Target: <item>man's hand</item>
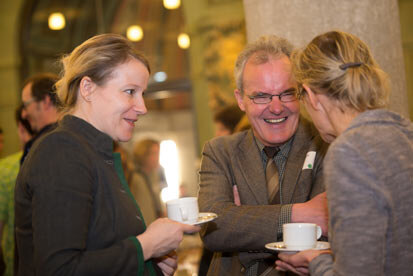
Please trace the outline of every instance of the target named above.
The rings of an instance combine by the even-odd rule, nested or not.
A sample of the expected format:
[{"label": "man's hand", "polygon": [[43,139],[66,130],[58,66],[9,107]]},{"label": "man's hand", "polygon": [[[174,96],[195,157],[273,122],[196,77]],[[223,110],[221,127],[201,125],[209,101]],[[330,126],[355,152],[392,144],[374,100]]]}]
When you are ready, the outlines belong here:
[{"label": "man's hand", "polygon": [[280,253],[278,256],[279,260],[276,261],[276,269],[280,271],[291,271],[301,276],[305,275],[309,275],[309,271],[308,268],[309,264],[312,260],[318,256],[323,253],[323,254],[327,253],[331,254],[331,251],[327,250],[320,251],[314,250],[306,250],[296,254]]},{"label": "man's hand", "polygon": [[328,213],[326,192],[323,192],[305,203],[301,203],[293,204],[291,218],[291,222],[299,222],[314,223],[320,226],[323,232],[323,236],[327,236],[328,232]]}]

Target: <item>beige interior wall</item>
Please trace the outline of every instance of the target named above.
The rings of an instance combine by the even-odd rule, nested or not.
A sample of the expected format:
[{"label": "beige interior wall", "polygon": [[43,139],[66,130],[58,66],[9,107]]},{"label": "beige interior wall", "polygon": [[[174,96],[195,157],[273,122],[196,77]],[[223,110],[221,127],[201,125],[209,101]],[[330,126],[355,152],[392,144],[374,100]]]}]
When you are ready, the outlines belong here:
[{"label": "beige interior wall", "polygon": [[20,61],[18,51],[18,35],[17,31],[18,21],[18,14],[23,0],[15,0],[13,1],[0,1],[0,33],[2,40],[0,44],[0,126],[3,130],[5,142],[3,150],[0,154],[0,158],[20,150],[20,144],[17,135],[17,130],[14,117],[15,110],[19,102],[20,95],[19,91],[20,87],[18,78],[19,74],[18,70]]},{"label": "beige interior wall", "polygon": [[399,0],[399,10],[401,26],[401,33],[403,50],[404,58],[404,62],[406,73],[407,95],[409,110],[410,119],[413,120],[413,0]]}]

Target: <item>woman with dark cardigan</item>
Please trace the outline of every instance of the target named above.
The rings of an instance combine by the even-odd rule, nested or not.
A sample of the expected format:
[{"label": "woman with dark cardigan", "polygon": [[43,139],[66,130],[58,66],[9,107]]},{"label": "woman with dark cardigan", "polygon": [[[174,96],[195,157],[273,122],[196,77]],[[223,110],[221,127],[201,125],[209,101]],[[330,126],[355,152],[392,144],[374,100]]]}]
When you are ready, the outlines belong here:
[{"label": "woman with dark cardigan", "polygon": [[62,60],[64,68],[62,77],[56,84],[58,96],[64,106],[64,115],[56,129],[35,142],[19,174],[15,193],[16,209],[16,234],[19,256],[18,275],[74,275],[79,276],[108,275],[173,275],[177,265],[175,250],[178,246],[184,234],[200,231],[199,227],[182,224],[165,218],[158,219],[147,227],[143,219],[138,205],[133,198],[124,177],[119,154],[113,153],[113,140],[122,142],[131,139],[135,122],[147,111],[143,99],[143,93],[147,87],[150,71],[146,58],[134,49],[133,45],[120,35],[104,34],[88,39]]}]

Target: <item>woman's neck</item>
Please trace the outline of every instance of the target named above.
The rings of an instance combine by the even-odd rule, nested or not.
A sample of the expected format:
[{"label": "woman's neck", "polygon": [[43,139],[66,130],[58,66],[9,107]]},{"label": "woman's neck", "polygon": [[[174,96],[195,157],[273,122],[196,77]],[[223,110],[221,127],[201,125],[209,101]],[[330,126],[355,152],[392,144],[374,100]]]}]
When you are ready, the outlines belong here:
[{"label": "woman's neck", "polygon": [[337,135],[338,136],[347,129],[355,117],[356,118],[360,113],[360,112],[347,108],[343,109],[338,107],[334,108],[334,111],[329,114],[332,125]]}]

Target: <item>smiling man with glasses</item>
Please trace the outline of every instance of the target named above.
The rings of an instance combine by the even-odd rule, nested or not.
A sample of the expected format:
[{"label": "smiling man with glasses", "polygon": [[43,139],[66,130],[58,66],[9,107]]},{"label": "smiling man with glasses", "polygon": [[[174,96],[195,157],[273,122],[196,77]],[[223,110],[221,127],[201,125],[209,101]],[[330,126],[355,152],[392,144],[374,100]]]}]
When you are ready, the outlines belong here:
[{"label": "smiling man with glasses", "polygon": [[297,100],[296,94],[296,90],[294,89],[290,89],[288,90],[276,95],[273,95],[265,93],[257,93],[257,95],[251,96],[247,96],[256,104],[267,104],[271,102],[273,97],[278,97],[281,102],[285,103],[295,101]]},{"label": "smiling man with glasses", "polygon": [[22,164],[24,160],[35,140],[39,138],[42,135],[55,128],[58,115],[58,102],[54,89],[55,82],[59,79],[56,75],[49,73],[40,73],[31,77],[24,82],[22,93],[22,104],[23,106],[22,117],[28,120],[32,129],[37,133],[30,141],[26,143],[21,161]]},{"label": "smiling man with glasses", "polygon": [[282,224],[292,222],[311,222],[321,226],[325,236],[327,232],[327,205],[322,178],[322,161],[327,147],[312,124],[300,116],[300,105],[297,97],[296,86],[291,77],[291,65],[289,57],[292,50],[291,44],[286,40],[273,36],[265,36],[248,45],[238,57],[235,68],[236,89],[235,96],[241,110],[245,112],[251,125],[251,129],[233,135],[216,138],[206,143],[204,148],[200,176],[199,205],[201,212],[213,212],[218,214],[218,218],[204,227],[201,235],[206,247],[216,252],[207,275],[282,275],[274,269],[275,256],[265,252],[265,244],[282,240]]}]

